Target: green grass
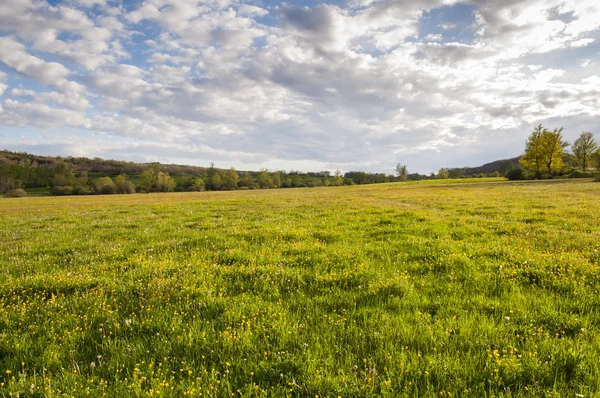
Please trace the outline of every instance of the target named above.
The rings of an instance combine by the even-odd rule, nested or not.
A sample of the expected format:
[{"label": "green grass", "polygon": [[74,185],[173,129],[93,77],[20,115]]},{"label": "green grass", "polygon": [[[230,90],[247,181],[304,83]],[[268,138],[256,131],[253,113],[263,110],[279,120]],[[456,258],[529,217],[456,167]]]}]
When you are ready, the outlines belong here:
[{"label": "green grass", "polygon": [[600,394],[600,184],[587,181],[473,182],[400,183],[336,188],[79,197],[45,197],[0,200],[0,396],[159,396],[283,396],[556,397],[595,396]]}]

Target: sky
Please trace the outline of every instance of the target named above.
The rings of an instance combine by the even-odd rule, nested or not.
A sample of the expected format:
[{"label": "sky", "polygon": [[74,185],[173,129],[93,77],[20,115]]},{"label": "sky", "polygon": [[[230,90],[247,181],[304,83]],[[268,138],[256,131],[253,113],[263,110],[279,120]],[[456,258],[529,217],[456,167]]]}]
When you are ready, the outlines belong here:
[{"label": "sky", "polygon": [[317,171],[321,170],[364,171],[393,173],[396,163],[406,164],[410,172],[431,172],[443,167],[475,166],[494,160],[518,156],[534,126],[565,127],[564,136],[571,143],[585,130],[600,136],[600,4],[595,0],[346,0],[292,0],[285,2],[270,0],[67,0],[63,1],[7,0],[0,1],[0,148],[46,155],[81,156],[207,166],[211,161],[221,168]]}]

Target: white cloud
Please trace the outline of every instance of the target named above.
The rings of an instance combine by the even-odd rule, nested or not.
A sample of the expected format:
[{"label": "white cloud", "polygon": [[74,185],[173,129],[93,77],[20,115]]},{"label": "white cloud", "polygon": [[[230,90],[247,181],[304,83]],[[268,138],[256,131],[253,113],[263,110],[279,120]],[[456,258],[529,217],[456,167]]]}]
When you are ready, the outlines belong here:
[{"label": "white cloud", "polygon": [[66,95],[70,96],[69,102],[81,104],[78,108],[83,109],[87,106],[88,102],[84,95],[85,88],[77,83],[66,79],[73,73],[62,64],[55,62],[47,62],[28,53],[25,46],[10,37],[0,37],[0,62],[19,73],[37,81],[48,87],[52,87],[60,90]]},{"label": "white cloud", "polygon": [[4,92],[7,88],[8,87],[5,83],[7,79],[7,75],[4,72],[0,71],[0,96],[2,96]]},{"label": "white cloud", "polygon": [[2,103],[3,112],[0,113],[0,123],[11,126],[21,127],[30,126],[44,130],[64,126],[69,126],[81,128],[89,128],[90,125],[84,114],[78,111],[66,109],[59,109],[48,106],[44,104],[30,103],[24,103],[8,99]]},{"label": "white cloud", "polygon": [[54,85],[56,84],[61,85],[65,84],[67,77],[71,74],[70,70],[61,64],[56,62],[47,62],[42,59],[31,55],[27,53],[25,46],[10,37],[0,37],[0,61],[16,71],[47,85]]},{"label": "white cloud", "polygon": [[[490,0],[471,0],[474,21],[438,21],[432,31],[423,31],[424,12],[458,3],[453,0],[420,0],[408,3],[389,0],[355,0],[343,5],[320,4],[307,8],[290,3],[267,7],[227,0],[147,0],[125,13],[123,6],[96,0],[81,0],[55,6],[23,0],[9,6],[0,4],[0,31],[10,34],[0,38],[0,60],[12,70],[16,81],[27,76],[52,90],[9,88],[0,73],[0,94],[4,91],[0,123],[39,129],[75,127],[103,135],[102,142],[126,140],[120,155],[165,152],[164,159],[189,159],[195,157],[254,165],[282,165],[387,171],[400,159],[419,171],[454,165],[447,162],[484,158],[482,150],[491,157],[518,155],[531,124],[568,122],[590,129],[600,107],[596,62],[600,15],[594,1],[516,0],[500,3]],[[447,42],[459,29],[467,33],[460,42]],[[576,68],[555,61],[571,57]]]},{"label": "white cloud", "polygon": [[[22,41],[29,43],[33,49],[58,55],[63,58],[92,70],[102,65],[116,61],[119,55],[113,51],[108,42],[114,39],[114,34],[124,34],[124,26],[113,16],[107,15],[97,19],[98,25],[82,10],[65,5],[52,6],[44,1],[21,0],[0,3],[0,32],[12,34]],[[87,7],[97,4],[102,5],[107,11],[115,8],[107,8],[103,1],[90,0],[76,1],[74,5],[82,5]],[[68,34],[73,38],[65,39],[60,39],[61,34]]]},{"label": "white cloud", "polygon": [[443,37],[442,36],[441,34],[429,34],[424,37],[425,42],[426,41],[435,41],[433,42],[441,41]]}]

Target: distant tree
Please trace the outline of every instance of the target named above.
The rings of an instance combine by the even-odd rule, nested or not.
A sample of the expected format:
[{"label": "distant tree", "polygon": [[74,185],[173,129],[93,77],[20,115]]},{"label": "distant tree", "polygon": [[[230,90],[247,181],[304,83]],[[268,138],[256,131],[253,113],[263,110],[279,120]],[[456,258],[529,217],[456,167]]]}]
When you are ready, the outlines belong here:
[{"label": "distant tree", "polygon": [[331,182],[331,185],[334,186],[342,186],[344,183],[343,179],[341,175],[341,171],[337,169]]},{"label": "distant tree", "polygon": [[272,183],[274,188],[280,188],[281,186],[281,172],[278,171],[274,173],[271,176]]},{"label": "distant tree", "polygon": [[499,166],[499,170],[498,170],[501,175],[506,175],[507,172],[516,168],[516,166],[512,161],[507,159],[500,162]]},{"label": "distant tree", "polygon": [[437,178],[440,179],[448,179],[449,177],[449,173],[447,169],[446,168],[442,168],[438,171],[437,176]]},{"label": "distant tree", "polygon": [[591,164],[597,169],[600,170],[600,149],[593,153],[590,160],[591,160]]},{"label": "distant tree", "polygon": [[157,173],[152,168],[148,168],[140,174],[140,189],[145,192],[149,192],[153,189],[156,184],[157,180]]},{"label": "distant tree", "polygon": [[291,181],[291,187],[306,187],[306,185],[304,182],[304,181],[301,176],[297,174],[294,174],[290,177]]},{"label": "distant tree", "polygon": [[[62,173],[55,174],[52,180],[52,186],[73,186],[75,181],[75,177],[73,172],[63,167],[59,167]],[[64,163],[60,163],[61,166],[64,166]]]},{"label": "distant tree", "polygon": [[252,175],[248,172],[244,172],[241,177],[240,181],[238,184],[241,186],[246,187],[249,189],[253,189],[255,188],[253,179]]},{"label": "distant tree", "polygon": [[129,181],[127,176],[125,174],[121,174],[116,177],[114,182],[115,184],[115,192],[118,194],[130,194],[135,193],[135,188],[134,184],[130,181]]},{"label": "distant tree", "polygon": [[533,130],[526,143],[525,153],[521,157],[520,162],[523,167],[537,178],[541,177],[542,173],[546,173],[551,176],[560,170],[564,164],[563,160],[565,153],[565,148],[570,144],[563,140],[562,134],[563,128],[555,129],[551,131],[540,125]]},{"label": "distant tree", "polygon": [[225,174],[225,176],[223,179],[223,186],[224,188],[232,190],[237,188],[239,180],[240,179],[238,174],[234,168],[230,168]]},{"label": "distant tree", "polygon": [[328,177],[324,176],[321,179],[321,185],[324,186],[330,186],[331,184],[331,183]]},{"label": "distant tree", "polygon": [[283,188],[290,188],[292,185],[292,180],[291,178],[286,176],[282,178],[281,185],[280,187]]},{"label": "distant tree", "polygon": [[510,180],[524,180],[525,176],[524,169],[520,167],[516,167],[506,172],[505,177],[509,179]]},{"label": "distant tree", "polygon": [[447,170],[448,172],[448,178],[459,178],[463,177],[464,173],[464,169],[462,168],[451,168]]},{"label": "distant tree", "polygon": [[97,193],[106,194],[114,194],[115,192],[116,187],[114,182],[113,181],[110,177],[101,177],[95,182],[94,186]]},{"label": "distant tree", "polygon": [[88,172],[84,170],[85,171],[81,171],[76,179],[76,183],[79,183],[82,187],[86,187],[88,184],[89,183]]},{"label": "distant tree", "polygon": [[407,166],[400,163],[399,162],[396,166],[395,170],[399,180],[402,181],[407,181],[409,172],[408,174]]},{"label": "distant tree", "polygon": [[158,172],[157,174],[156,183],[157,190],[160,192],[171,192],[175,188],[176,184],[172,177],[167,173],[162,172]]},{"label": "distant tree", "polygon": [[592,155],[598,150],[598,146],[591,132],[583,132],[577,140],[573,143],[572,150],[575,157],[577,163],[582,169],[585,172],[589,166]]},{"label": "distant tree", "polygon": [[221,176],[218,172],[214,172],[210,178],[209,176],[210,182],[210,188],[213,190],[219,190],[223,184],[223,180]]},{"label": "distant tree", "polygon": [[204,191],[205,189],[205,182],[203,178],[201,177],[197,177],[194,181],[192,185],[192,188],[196,191]]},{"label": "distant tree", "polygon": [[193,186],[194,181],[194,177],[190,175],[183,175],[185,176],[180,176],[176,178],[175,179],[177,185],[175,189],[175,190],[186,191],[193,191],[192,184]]},{"label": "distant tree", "polygon": [[5,193],[22,187],[20,185],[20,182],[13,177],[9,175],[5,175],[3,174],[1,175],[0,176],[0,193]]},{"label": "distant tree", "polygon": [[303,182],[306,187],[315,187],[319,185],[320,185],[320,180],[313,177],[309,174],[306,174],[303,179]]},{"label": "distant tree", "polygon": [[262,169],[264,170],[261,170],[257,179],[258,186],[262,189],[271,188],[273,187],[273,183],[271,177],[269,173],[266,169]]}]

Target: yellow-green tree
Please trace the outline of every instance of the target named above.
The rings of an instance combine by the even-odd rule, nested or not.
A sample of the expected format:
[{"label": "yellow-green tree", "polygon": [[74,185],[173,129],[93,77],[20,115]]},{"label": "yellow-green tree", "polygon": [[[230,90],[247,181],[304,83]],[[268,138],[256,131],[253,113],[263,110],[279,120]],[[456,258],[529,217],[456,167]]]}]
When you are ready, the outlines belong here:
[{"label": "yellow-green tree", "polygon": [[235,168],[232,167],[226,172],[223,185],[226,189],[228,189],[232,190],[237,189],[238,184],[239,180],[239,176],[235,169]]},{"label": "yellow-green tree", "polygon": [[135,188],[134,184],[130,181],[129,181],[127,176],[125,174],[121,174],[116,177],[114,181],[115,185],[115,192],[119,194],[130,194],[135,193]]},{"label": "yellow-green tree", "polygon": [[270,175],[267,169],[262,169],[257,179],[257,182],[261,189],[271,188],[273,187],[273,183]]},{"label": "yellow-green tree", "polygon": [[399,180],[402,181],[406,181],[408,178],[408,173],[407,166],[400,163],[399,162],[396,166],[395,170]]},{"label": "yellow-green tree", "polygon": [[158,191],[161,192],[168,192],[173,191],[176,185],[175,181],[170,176],[168,173],[160,172],[158,172],[156,182],[156,186]]},{"label": "yellow-green tree", "polygon": [[584,172],[587,171],[590,161],[594,153],[598,150],[598,146],[591,132],[583,132],[577,140],[573,143],[572,150],[578,163],[581,167]]},{"label": "yellow-green tree", "polygon": [[192,186],[195,191],[204,191],[205,189],[205,182],[203,178],[202,177],[199,177],[195,178],[193,183]]},{"label": "yellow-green tree", "polygon": [[157,174],[155,170],[151,167],[140,174],[140,189],[144,192],[150,192],[155,185],[157,181]]},{"label": "yellow-green tree", "polygon": [[447,169],[446,168],[442,168],[438,171],[437,176],[437,178],[440,179],[448,179],[449,177],[449,173]]},{"label": "yellow-green tree", "polygon": [[538,178],[544,173],[552,175],[561,170],[564,164],[563,159],[565,155],[565,150],[569,143],[563,140],[562,134],[563,128],[551,130],[544,128],[541,124],[534,128],[526,143],[525,153],[521,156],[520,163],[526,170]]}]

